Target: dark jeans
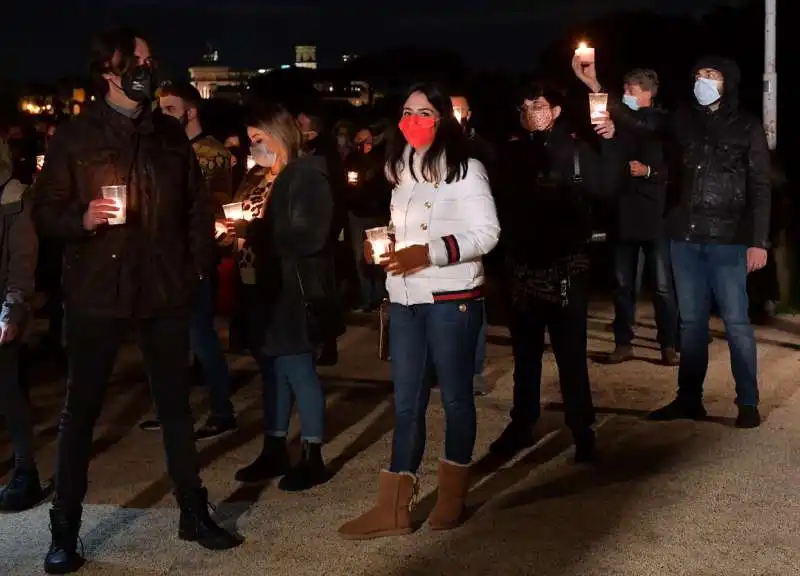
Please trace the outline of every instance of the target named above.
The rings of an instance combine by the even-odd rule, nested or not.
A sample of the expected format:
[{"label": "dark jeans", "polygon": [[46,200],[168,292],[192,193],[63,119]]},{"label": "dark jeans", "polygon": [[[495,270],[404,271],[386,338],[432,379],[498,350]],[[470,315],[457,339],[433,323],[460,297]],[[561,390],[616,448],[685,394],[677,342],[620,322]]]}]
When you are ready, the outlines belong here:
[{"label": "dark jeans", "polygon": [[21,347],[18,340],[0,346],[0,415],[4,416],[10,435],[17,465],[33,465],[34,459],[34,444],[33,423],[29,406],[25,393],[20,381],[20,357]]},{"label": "dark jeans", "polygon": [[616,345],[626,346],[631,344],[634,337],[633,327],[635,320],[637,292],[637,278],[640,249],[643,253],[645,269],[649,275],[654,289],[653,302],[658,333],[658,340],[662,350],[676,347],[676,336],[678,323],[676,302],[673,294],[669,244],[665,241],[620,242],[614,248],[615,272],[617,283],[614,302],[615,306],[614,332]]},{"label": "dark jeans", "polygon": [[386,221],[379,218],[363,218],[349,214],[350,237],[360,289],[360,305],[366,307],[374,307],[380,304],[387,296],[385,285],[386,277],[383,269],[379,266],[367,264],[364,258],[363,245],[365,237],[364,232],[368,229],[385,225]]},{"label": "dark jeans", "polygon": [[242,314],[249,347],[260,368],[263,388],[264,431],[266,436],[287,437],[293,406],[296,399],[301,422],[301,438],[311,443],[322,443],[324,439],[324,421],[325,403],[323,387],[316,370],[316,354],[312,353],[267,357],[261,351],[261,345],[265,329],[263,302],[256,286],[241,285],[239,289],[242,300],[250,314]]},{"label": "dark jeans", "polygon": [[218,417],[232,417],[235,413],[230,399],[231,393],[231,380],[228,365],[214,323],[214,290],[210,279],[204,279],[199,282],[195,305],[193,312],[190,333],[190,345],[201,366],[206,384],[209,390],[211,414]]},{"label": "dark jeans", "polygon": [[[78,510],[87,491],[88,471],[95,423],[101,411],[106,385],[112,373],[119,348],[131,323],[123,319],[91,317],[76,314],[68,309],[66,323],[69,345],[68,352],[70,373],[64,410],[61,416],[57,455],[55,505],[69,511]],[[137,336],[162,429],[168,472],[177,491],[189,491],[201,487],[188,389],[189,318],[177,314],[135,321]]]},{"label": "dark jeans", "polygon": [[723,320],[729,345],[732,371],[736,386],[736,404],[747,406],[757,406],[759,399],[757,380],[757,348],[753,330],[748,313],[746,246],[732,245],[699,244],[673,241],[671,245],[672,261],[681,319],[681,354],[678,380],[680,397],[693,402],[701,400],[708,363],[708,349],[709,323],[712,295],[718,306],[720,316]]},{"label": "dark jeans", "polygon": [[420,465],[426,444],[426,414],[430,393],[429,365],[433,366],[440,391],[446,420],[445,439],[445,459],[466,466],[472,459],[476,433],[476,416],[473,391],[474,359],[477,339],[482,319],[482,301],[466,301],[405,306],[393,303],[390,308],[389,342],[391,359],[391,372],[394,385],[396,418],[390,471],[415,473]]},{"label": "dark jeans", "polygon": [[560,303],[530,299],[527,307],[511,310],[510,329],[515,366],[514,375],[513,407],[510,416],[514,423],[529,427],[537,421],[541,413],[541,392],[542,360],[545,347],[545,330],[549,331],[550,339],[558,369],[559,379],[567,426],[574,431],[580,432],[594,424],[595,417],[587,365],[587,326],[588,304],[587,290],[583,279],[573,279],[568,292],[568,303],[565,307]]}]

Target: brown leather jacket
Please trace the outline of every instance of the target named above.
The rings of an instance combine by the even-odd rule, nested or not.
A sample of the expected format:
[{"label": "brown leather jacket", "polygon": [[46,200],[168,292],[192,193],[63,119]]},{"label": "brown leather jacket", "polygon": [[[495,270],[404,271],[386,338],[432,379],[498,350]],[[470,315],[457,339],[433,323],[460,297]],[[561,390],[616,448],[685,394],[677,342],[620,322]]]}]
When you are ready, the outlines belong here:
[{"label": "brown leather jacket", "polygon": [[[214,263],[214,228],[212,202],[196,157],[179,123],[173,119],[145,110],[134,120],[100,102],[59,129],[50,146],[44,167],[34,187],[34,219],[41,234],[61,239],[65,244],[63,279],[67,309],[81,315],[127,318],[143,318],[190,310],[198,277],[211,273]],[[115,226],[101,226],[91,233],[83,229],[82,217],[90,201],[101,196],[101,186],[126,183],[128,189],[127,224]]]}]

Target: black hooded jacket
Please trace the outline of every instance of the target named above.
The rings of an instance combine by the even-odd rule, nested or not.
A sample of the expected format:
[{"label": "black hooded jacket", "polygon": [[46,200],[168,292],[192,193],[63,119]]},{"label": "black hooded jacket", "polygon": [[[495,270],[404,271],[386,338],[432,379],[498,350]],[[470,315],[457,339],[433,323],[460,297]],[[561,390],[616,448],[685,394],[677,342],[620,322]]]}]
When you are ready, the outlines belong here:
[{"label": "black hooded jacket", "polygon": [[[738,90],[741,77],[738,66],[732,60],[711,56],[702,58],[692,70],[692,83],[699,69],[712,68],[721,72],[724,78],[723,93],[717,110],[695,103],[678,110],[670,119],[654,116],[627,119],[638,130],[663,132],[670,145],[671,175],[676,186],[676,201],[668,216],[667,233],[672,239],[702,243],[739,244],[768,248],[771,202],[770,159],[763,127],[759,119],[739,109]],[[619,110],[612,107],[612,114]]]}]

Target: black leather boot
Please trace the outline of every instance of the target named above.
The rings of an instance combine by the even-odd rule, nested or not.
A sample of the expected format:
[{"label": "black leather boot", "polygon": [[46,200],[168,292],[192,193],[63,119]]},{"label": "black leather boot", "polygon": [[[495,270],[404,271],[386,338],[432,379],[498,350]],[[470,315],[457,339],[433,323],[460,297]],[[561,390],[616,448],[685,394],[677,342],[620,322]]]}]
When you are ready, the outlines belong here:
[{"label": "black leather boot", "polygon": [[331,476],[325,465],[321,455],[321,444],[315,443],[303,442],[302,449],[302,456],[300,462],[295,466],[291,468],[281,480],[278,485],[279,489],[289,492],[297,492],[310,489],[329,480]]},{"label": "black leather boot", "polygon": [[179,538],[186,541],[196,542],[204,548],[211,550],[224,550],[234,548],[241,544],[242,540],[216,524],[210,515],[209,510],[208,494],[206,488],[200,488],[194,490],[176,493],[176,498],[180,507]]},{"label": "black leather boot", "polygon": [[282,437],[271,437],[267,436],[264,440],[264,445],[261,454],[249,465],[237,471],[235,477],[238,482],[249,483],[254,483],[261,482],[284,475],[289,470],[290,464],[286,444],[286,439]]},{"label": "black leather boot", "polygon": [[54,506],[50,511],[51,544],[45,559],[44,567],[46,574],[68,574],[79,570],[85,562],[84,558],[77,552],[82,512],[80,508],[73,512],[67,512]]}]

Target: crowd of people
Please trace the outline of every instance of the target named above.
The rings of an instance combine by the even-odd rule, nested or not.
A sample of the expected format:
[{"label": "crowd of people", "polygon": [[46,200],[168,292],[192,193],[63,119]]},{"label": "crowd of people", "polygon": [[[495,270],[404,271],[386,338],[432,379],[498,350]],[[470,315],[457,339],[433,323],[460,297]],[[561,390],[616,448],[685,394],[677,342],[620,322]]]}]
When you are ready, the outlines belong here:
[{"label": "crowd of people", "polygon": [[[19,511],[38,505],[43,497],[36,465],[30,407],[19,380],[20,354],[36,291],[37,245],[56,247],[63,264],[49,293],[62,309],[68,371],[66,402],[61,416],[46,572],[61,575],[84,564],[78,545],[94,427],[119,348],[132,329],[141,348],[157,415],[141,428],[162,431],[168,470],[180,510],[179,537],[213,550],[235,548],[242,540],[215,522],[200,478],[196,444],[236,429],[229,368],[213,322],[226,279],[219,276],[220,258],[234,262],[231,337],[256,360],[263,384],[263,450],[252,463],[234,473],[238,482],[253,483],[279,477],[281,490],[309,490],[331,478],[324,461],[325,397],[317,366],[337,362],[337,338],[345,332],[340,270],[352,264],[361,312],[386,308],[396,419],[389,465],[379,474],[376,505],[338,529],[344,539],[366,539],[411,533],[411,509],[426,441],[425,420],[431,386],[440,388],[446,431],[436,504],[428,520],[434,530],[452,529],[462,522],[477,429],[475,397],[487,391],[482,375],[485,354],[487,275],[495,279],[508,314],[514,361],[514,396],[509,425],[489,449],[506,459],[535,444],[546,331],[558,366],[566,423],[574,436],[576,464],[596,459],[593,401],[587,361],[589,243],[602,220],[615,257],[615,347],[607,363],[631,361],[641,257],[652,281],[662,364],[679,367],[676,400],[651,414],[652,420],[702,419],[711,307],[715,303],[727,331],[741,429],[759,426],[756,344],[748,315],[747,274],[766,265],[770,206],[769,155],[760,121],[738,109],[736,64],[720,58],[702,58],[692,72],[694,102],[671,115],[655,105],[659,79],[652,69],[629,72],[618,96],[599,82],[593,64],[574,59],[573,71],[592,93],[608,93],[608,109],[588,131],[565,120],[563,91],[546,81],[524,85],[518,96],[520,131],[506,143],[491,145],[474,132],[468,98],[429,82],[412,86],[386,128],[337,129],[330,140],[321,119],[310,113],[292,114],[284,103],[260,102],[247,112],[246,133],[218,141],[203,130],[199,92],[183,81],[154,85],[151,46],[131,29],[116,29],[98,36],[91,49],[91,71],[102,96],[79,116],[60,126],[47,141],[46,157],[30,188],[15,172],[13,154],[1,140],[0,329],[0,407],[11,435],[15,457],[13,478],[0,494],[0,510]],[[210,416],[196,429],[190,407],[190,351],[210,394]],[[300,415],[301,459],[291,463],[286,447],[294,404]],[[367,239],[366,234],[383,226],[389,241],[383,246]],[[49,313],[60,330],[59,313]]]}]

